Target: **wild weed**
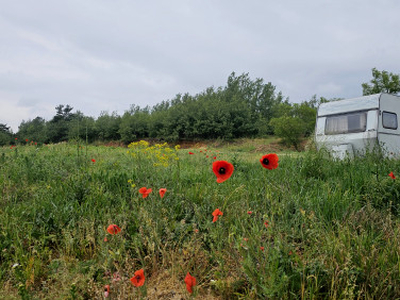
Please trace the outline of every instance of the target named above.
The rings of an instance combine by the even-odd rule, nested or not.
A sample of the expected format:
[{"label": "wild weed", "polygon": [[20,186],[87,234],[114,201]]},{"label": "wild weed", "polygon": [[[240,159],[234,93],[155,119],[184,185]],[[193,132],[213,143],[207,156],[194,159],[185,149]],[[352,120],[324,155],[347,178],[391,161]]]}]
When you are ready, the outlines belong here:
[{"label": "wild weed", "polygon": [[[265,153],[247,153],[248,148],[230,150],[209,148],[183,149],[145,145],[140,148],[120,148],[82,145],[78,143],[35,147],[18,145],[16,149],[2,148],[0,158],[0,280],[7,288],[0,296],[12,294],[23,298],[40,297],[47,294],[62,298],[85,297],[98,298],[102,296],[104,284],[110,284],[112,294],[122,297],[138,296],[139,292],[128,280],[136,270],[144,269],[147,281],[141,293],[151,295],[160,275],[167,274],[172,282],[182,282],[178,292],[187,297],[183,279],[188,271],[197,278],[196,292],[199,297],[206,295],[218,298],[379,298],[395,298],[400,296],[399,261],[400,254],[399,223],[400,200],[398,179],[389,177],[389,172],[400,177],[400,162],[372,153],[351,160],[333,161],[325,155],[314,151],[293,155],[279,153],[279,168],[272,170],[263,169],[259,160]],[[212,162],[225,159],[234,165],[235,170],[228,180],[218,184],[212,170]],[[109,224],[119,224],[120,234],[110,235],[106,229]],[[138,192],[142,186],[153,191],[145,198]],[[223,213],[213,223],[213,213],[217,208]],[[168,189],[162,199],[158,192],[162,187]]]}]

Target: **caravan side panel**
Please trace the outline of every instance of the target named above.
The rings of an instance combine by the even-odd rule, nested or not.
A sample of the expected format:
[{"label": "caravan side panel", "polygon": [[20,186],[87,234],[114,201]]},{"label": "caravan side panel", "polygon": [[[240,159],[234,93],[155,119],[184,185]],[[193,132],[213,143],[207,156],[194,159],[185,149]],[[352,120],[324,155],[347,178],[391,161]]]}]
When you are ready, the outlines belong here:
[{"label": "caravan side panel", "polygon": [[372,150],[377,144],[378,125],[379,101],[381,94],[377,94],[363,97],[337,101],[321,104],[318,111],[315,134],[315,141],[318,149],[325,148],[335,157],[342,158],[345,153],[349,155],[365,153],[367,149]]},{"label": "caravan side panel", "polygon": [[331,134],[327,134],[327,118],[330,118],[338,116],[346,115],[348,114],[342,114],[329,116],[318,117],[316,127],[316,144],[318,149],[325,148],[331,152],[334,149],[339,146],[350,145],[345,149],[350,149],[357,153],[364,153],[367,149],[372,150],[375,146],[377,142],[377,135],[378,113],[378,109],[373,109],[368,111],[364,111],[367,117],[366,122],[365,130],[361,132],[345,133]]}]

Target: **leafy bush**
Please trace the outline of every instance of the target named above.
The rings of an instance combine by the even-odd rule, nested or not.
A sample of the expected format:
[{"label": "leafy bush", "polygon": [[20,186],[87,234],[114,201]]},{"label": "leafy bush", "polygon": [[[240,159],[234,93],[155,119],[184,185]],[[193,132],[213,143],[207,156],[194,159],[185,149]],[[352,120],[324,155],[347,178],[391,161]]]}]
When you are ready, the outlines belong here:
[{"label": "leafy bush", "polygon": [[281,137],[283,142],[287,145],[294,146],[296,150],[299,150],[301,139],[305,135],[306,126],[305,122],[301,119],[297,117],[282,116],[278,118],[273,118],[269,124],[274,128],[274,132],[277,136]]}]

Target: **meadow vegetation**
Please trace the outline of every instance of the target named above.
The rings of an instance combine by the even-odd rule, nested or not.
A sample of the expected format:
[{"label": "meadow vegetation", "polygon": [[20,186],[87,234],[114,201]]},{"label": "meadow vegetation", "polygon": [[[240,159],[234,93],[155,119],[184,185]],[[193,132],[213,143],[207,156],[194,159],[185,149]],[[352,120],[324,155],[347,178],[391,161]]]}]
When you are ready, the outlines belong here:
[{"label": "meadow vegetation", "polygon": [[[183,298],[216,299],[300,299],[341,298],[393,299],[400,297],[400,236],[399,203],[400,179],[389,177],[389,172],[400,176],[400,162],[373,153],[351,160],[333,162],[326,153],[311,150],[301,153],[272,148],[254,141],[242,144],[203,144],[189,149],[176,146],[148,144],[141,142],[125,147],[91,146],[73,142],[47,145],[20,145],[0,148],[0,269],[0,299],[101,299],[104,295],[104,286],[110,285],[110,299],[179,299]],[[235,167],[232,177],[218,184],[211,166],[215,160],[229,161]],[[260,157],[273,151],[279,155],[279,167],[270,171],[261,165]],[[144,270],[145,284],[137,288],[128,280],[140,269]],[[184,280],[188,271],[196,280],[192,295],[187,291]],[[110,224],[116,224],[122,231],[112,235],[106,230]],[[144,198],[139,191],[143,186],[153,190]],[[217,208],[223,213],[213,223],[213,213]],[[161,188],[167,189],[163,198],[158,193]]]}]

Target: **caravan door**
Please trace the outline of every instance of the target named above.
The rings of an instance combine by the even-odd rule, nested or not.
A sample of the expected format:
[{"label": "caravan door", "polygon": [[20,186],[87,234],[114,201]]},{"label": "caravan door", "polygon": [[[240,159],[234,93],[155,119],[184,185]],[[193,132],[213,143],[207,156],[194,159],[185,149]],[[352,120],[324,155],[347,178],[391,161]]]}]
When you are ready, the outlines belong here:
[{"label": "caravan door", "polygon": [[400,153],[400,128],[398,123],[398,119],[400,115],[400,99],[399,97],[387,94],[382,94],[380,100],[378,131],[378,141],[387,156],[392,157],[396,156],[399,157]]}]

